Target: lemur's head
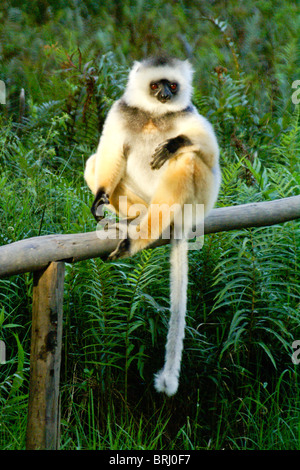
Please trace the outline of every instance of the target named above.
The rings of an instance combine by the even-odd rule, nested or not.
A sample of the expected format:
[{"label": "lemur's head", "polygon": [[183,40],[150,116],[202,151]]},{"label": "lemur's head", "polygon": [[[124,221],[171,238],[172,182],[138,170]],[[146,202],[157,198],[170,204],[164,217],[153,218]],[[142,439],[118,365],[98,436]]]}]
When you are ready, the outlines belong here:
[{"label": "lemur's head", "polygon": [[193,70],[191,65],[188,60],[183,61],[175,58],[168,58],[164,56],[155,56],[140,62],[135,62],[130,72],[124,96],[126,103],[130,106],[136,107],[155,114],[164,114],[170,112],[179,111],[186,108],[190,104],[192,91],[192,84]]}]

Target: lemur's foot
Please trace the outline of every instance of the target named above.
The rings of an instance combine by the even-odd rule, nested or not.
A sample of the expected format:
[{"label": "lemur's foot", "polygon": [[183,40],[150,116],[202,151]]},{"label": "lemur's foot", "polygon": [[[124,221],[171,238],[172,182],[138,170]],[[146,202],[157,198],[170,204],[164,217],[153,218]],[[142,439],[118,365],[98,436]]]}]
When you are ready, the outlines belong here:
[{"label": "lemur's foot", "polygon": [[130,239],[128,238],[125,239],[120,241],[116,249],[108,256],[108,260],[113,261],[131,256],[130,249]]},{"label": "lemur's foot", "polygon": [[101,187],[97,193],[91,208],[91,211],[93,215],[97,222],[101,221],[104,217],[104,205],[109,204],[109,197],[104,191]]}]

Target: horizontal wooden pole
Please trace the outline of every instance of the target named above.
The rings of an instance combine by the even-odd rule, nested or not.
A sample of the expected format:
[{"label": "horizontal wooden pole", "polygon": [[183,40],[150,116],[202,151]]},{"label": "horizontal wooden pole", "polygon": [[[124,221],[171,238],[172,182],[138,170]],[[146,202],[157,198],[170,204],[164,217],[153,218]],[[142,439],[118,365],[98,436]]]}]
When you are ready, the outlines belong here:
[{"label": "horizontal wooden pole", "polygon": [[[99,257],[104,259],[117,247],[118,239],[99,240],[96,230],[92,232],[72,234],[59,234],[29,238],[0,247],[0,277],[5,277],[16,274],[44,269],[51,261],[64,261],[73,263],[81,260]],[[207,218],[204,225],[204,233],[206,234],[245,228],[273,225],[300,218],[300,195],[278,200],[214,209]],[[170,240],[162,239],[155,243],[155,246],[167,244]]]}]

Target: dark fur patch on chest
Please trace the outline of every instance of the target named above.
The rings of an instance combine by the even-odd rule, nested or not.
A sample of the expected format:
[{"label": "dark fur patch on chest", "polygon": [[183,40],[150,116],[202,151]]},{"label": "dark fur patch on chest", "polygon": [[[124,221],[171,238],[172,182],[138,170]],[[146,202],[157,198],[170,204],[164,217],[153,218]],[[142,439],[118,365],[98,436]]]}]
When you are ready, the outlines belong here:
[{"label": "dark fur patch on chest", "polygon": [[175,112],[170,112],[165,114],[161,116],[154,116],[150,113],[142,110],[138,108],[127,105],[125,101],[121,100],[119,103],[119,108],[120,112],[124,119],[124,123],[126,128],[129,132],[139,134],[145,132],[153,132],[158,131],[163,133],[167,132],[171,130],[174,124],[174,119],[188,113],[192,112],[192,107],[189,107],[181,111]]}]

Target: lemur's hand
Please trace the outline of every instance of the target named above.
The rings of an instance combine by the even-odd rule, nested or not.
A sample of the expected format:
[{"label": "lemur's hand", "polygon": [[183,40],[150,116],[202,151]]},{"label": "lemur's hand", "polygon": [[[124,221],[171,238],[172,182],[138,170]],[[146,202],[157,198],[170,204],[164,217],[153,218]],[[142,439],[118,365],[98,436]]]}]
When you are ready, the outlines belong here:
[{"label": "lemur's hand", "polygon": [[166,141],[159,145],[156,149],[153,155],[152,160],[150,164],[151,169],[154,170],[161,168],[163,164],[173,156],[173,153],[169,151],[168,145],[169,147],[169,141]]},{"label": "lemur's hand", "polygon": [[153,155],[150,165],[153,170],[161,168],[166,161],[173,157],[180,148],[189,145],[191,145],[191,141],[187,137],[183,135],[178,136],[167,140],[161,143],[156,149]]},{"label": "lemur's hand", "polygon": [[93,215],[97,222],[101,221],[104,217],[104,210],[103,206],[106,204],[109,204],[109,197],[104,191],[101,187],[97,193],[91,208],[91,211]]}]

